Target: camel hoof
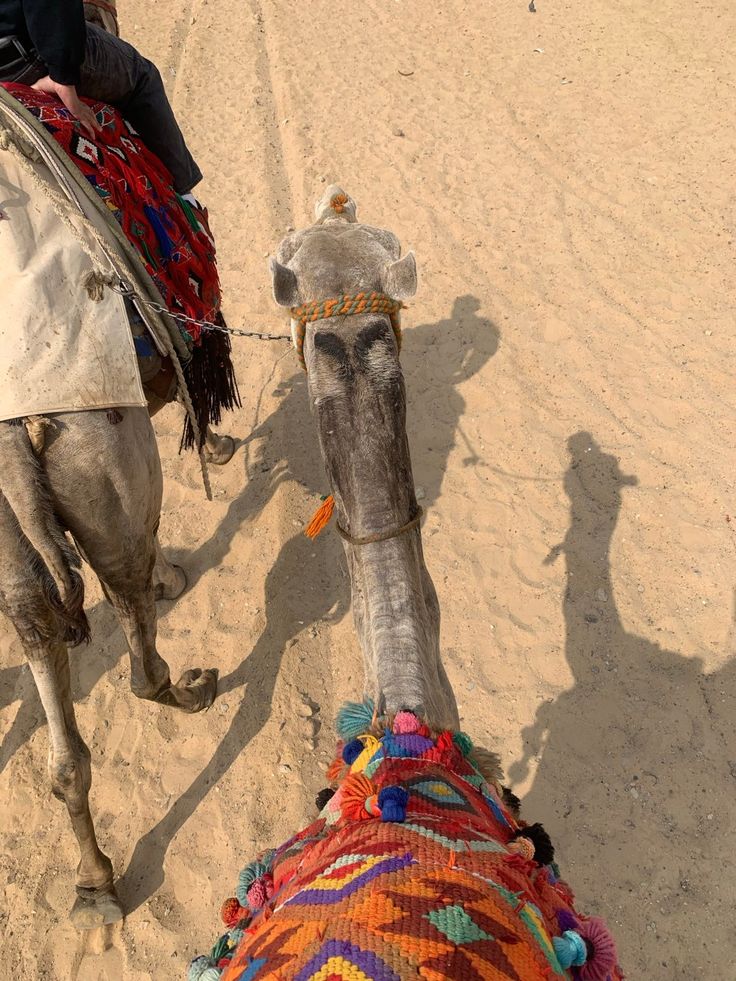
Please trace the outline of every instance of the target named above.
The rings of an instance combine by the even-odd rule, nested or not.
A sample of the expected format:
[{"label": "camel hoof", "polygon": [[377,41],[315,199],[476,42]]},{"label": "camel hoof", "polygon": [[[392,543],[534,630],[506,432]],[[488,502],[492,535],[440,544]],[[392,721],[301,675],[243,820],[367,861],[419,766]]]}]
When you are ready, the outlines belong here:
[{"label": "camel hoof", "polygon": [[205,449],[205,458],[208,463],[219,466],[224,466],[231,460],[236,450],[237,446],[235,439],[228,435],[221,435],[212,433],[214,446],[207,445]]},{"label": "camel hoof", "polygon": [[70,914],[71,922],[78,931],[86,931],[100,928],[118,922],[124,918],[123,909],[114,890],[106,891],[96,894],[91,890],[85,890],[83,895],[78,894]]},{"label": "camel hoof", "polygon": [[217,693],[217,685],[219,673],[216,669],[191,669],[184,672],[175,687],[181,695],[180,707],[191,713],[195,713],[210,707],[215,700]]},{"label": "camel hoof", "polygon": [[154,584],[154,594],[155,600],[166,600],[170,601],[175,600],[180,597],[187,587],[188,583],[186,574],[180,566],[172,564],[170,566],[171,574],[167,581],[160,581]]}]

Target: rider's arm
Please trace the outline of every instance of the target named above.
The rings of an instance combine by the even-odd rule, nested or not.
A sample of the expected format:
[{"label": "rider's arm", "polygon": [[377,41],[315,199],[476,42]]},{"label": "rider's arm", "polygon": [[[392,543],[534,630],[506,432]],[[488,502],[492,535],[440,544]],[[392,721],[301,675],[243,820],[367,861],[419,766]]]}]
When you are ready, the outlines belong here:
[{"label": "rider's arm", "polygon": [[84,58],[86,35],[83,0],[22,0],[23,11],[30,38],[38,54],[47,66],[50,79],[62,85],[75,85],[79,83],[80,68]]}]

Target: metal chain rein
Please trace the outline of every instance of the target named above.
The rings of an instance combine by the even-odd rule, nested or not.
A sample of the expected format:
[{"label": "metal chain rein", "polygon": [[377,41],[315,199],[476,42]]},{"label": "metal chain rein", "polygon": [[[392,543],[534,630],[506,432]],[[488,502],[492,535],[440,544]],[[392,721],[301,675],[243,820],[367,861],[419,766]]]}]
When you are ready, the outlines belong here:
[{"label": "metal chain rein", "polygon": [[178,321],[197,326],[204,330],[214,331],[240,337],[254,338],[262,340],[282,340],[291,341],[291,335],[242,330],[228,327],[205,320],[199,321],[185,314],[173,312],[166,307],[144,298],[132,287],[121,281],[119,285],[112,283],[107,284],[112,291],[124,297],[131,299],[159,313],[164,314]]}]

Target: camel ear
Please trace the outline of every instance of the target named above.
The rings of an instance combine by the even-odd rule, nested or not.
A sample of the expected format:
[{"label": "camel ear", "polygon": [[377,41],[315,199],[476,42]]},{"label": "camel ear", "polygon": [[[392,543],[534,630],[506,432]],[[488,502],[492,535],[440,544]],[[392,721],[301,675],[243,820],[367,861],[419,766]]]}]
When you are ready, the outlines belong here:
[{"label": "camel ear", "polygon": [[383,282],[384,292],[393,299],[405,301],[415,295],[417,288],[417,272],[415,254],[410,252],[401,259],[387,266],[383,276]]},{"label": "camel ear", "polygon": [[277,304],[284,307],[293,307],[299,304],[299,295],[296,275],[291,269],[272,258],[269,263],[272,281],[272,290],[274,298]]}]

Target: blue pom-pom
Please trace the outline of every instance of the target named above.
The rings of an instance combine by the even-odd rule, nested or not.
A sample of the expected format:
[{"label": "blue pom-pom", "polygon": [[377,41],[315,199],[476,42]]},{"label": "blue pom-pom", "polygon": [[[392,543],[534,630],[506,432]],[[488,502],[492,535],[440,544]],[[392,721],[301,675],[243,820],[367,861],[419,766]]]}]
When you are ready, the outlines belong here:
[{"label": "blue pom-pom", "polygon": [[381,811],[381,820],[385,822],[392,822],[403,823],[406,818],[406,811],[409,798],[409,794],[404,788],[397,786],[384,787],[379,793],[378,798],[378,804]]},{"label": "blue pom-pom", "polygon": [[584,940],[576,931],[568,930],[560,937],[553,937],[553,944],[557,958],[562,968],[566,970],[571,967],[580,967],[585,964],[587,957],[587,948]]},{"label": "blue pom-pom", "polygon": [[337,716],[336,727],[339,737],[343,740],[347,741],[367,732],[371,728],[374,712],[374,704],[372,699],[366,698],[362,703],[347,702],[340,709]]},{"label": "blue pom-pom", "polygon": [[351,766],[363,751],[364,747],[363,743],[358,739],[353,739],[344,746],[342,754],[343,761],[349,766]]}]

